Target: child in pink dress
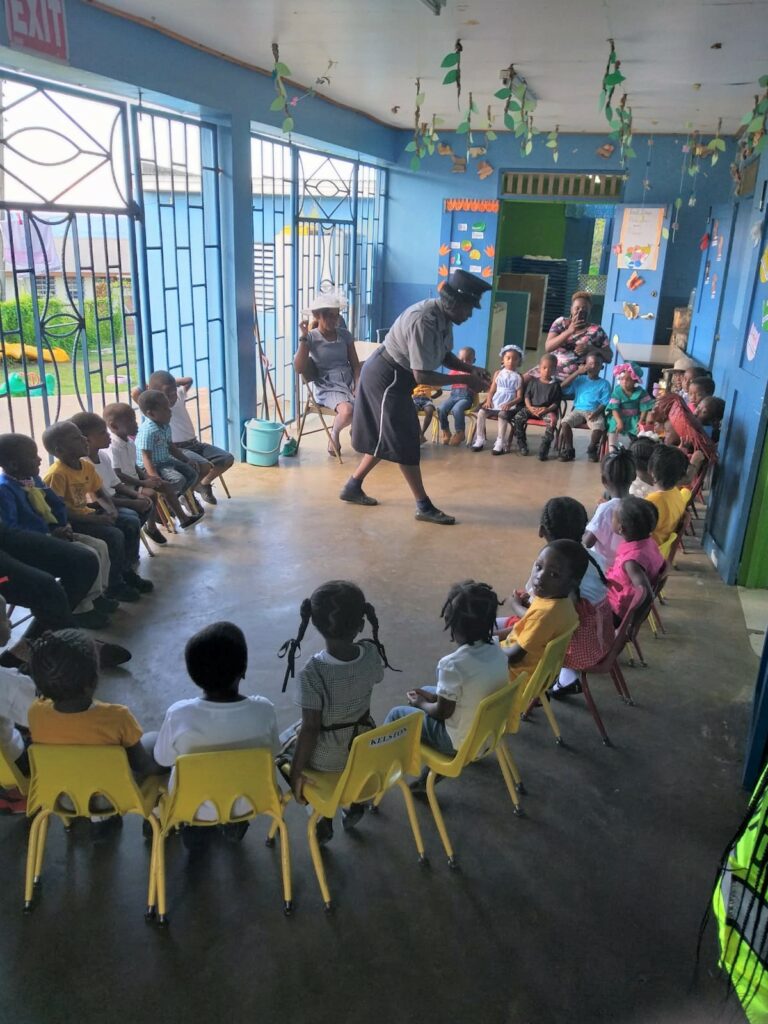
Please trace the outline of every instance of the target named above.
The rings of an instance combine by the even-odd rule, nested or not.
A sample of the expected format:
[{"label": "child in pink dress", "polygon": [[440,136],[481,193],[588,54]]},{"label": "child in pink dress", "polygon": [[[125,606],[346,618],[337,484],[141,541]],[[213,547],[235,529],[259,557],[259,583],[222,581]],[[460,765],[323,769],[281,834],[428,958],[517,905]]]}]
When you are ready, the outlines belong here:
[{"label": "child in pink dress", "polygon": [[614,512],[614,529],[622,538],[612,566],[606,573],[607,580],[614,581],[607,594],[614,614],[614,621],[618,624],[630,606],[635,588],[643,589],[650,599],[653,595],[651,588],[655,585],[663,571],[666,563],[651,535],[656,525],[657,515],[655,507],[643,498],[626,497]]}]

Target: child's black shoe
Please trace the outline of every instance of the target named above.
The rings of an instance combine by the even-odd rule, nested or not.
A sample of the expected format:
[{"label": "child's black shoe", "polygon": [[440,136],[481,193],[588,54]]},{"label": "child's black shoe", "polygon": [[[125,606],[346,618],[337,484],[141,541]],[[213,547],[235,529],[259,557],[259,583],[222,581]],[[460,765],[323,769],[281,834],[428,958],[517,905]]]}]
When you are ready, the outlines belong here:
[{"label": "child's black shoe", "polygon": [[154,583],[141,577],[135,571],[130,571],[123,574],[123,581],[136,590],[141,594],[149,593],[154,590]]},{"label": "child's black shoe", "polygon": [[333,823],[331,818],[322,817],[318,819],[316,826],[316,834],[319,845],[324,847],[333,837]]},{"label": "child's black shoe", "polygon": [[362,803],[352,803],[348,810],[342,808],[342,825],[344,830],[348,831],[352,830],[365,814],[365,805]]}]

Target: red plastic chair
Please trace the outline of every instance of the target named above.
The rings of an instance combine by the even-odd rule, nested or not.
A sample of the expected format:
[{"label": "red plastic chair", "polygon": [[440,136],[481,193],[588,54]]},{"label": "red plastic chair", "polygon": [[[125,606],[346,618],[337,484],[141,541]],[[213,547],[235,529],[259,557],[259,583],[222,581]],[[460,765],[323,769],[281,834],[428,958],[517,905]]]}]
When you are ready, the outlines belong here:
[{"label": "red plastic chair", "polygon": [[581,686],[586,702],[605,745],[611,744],[591,692],[588,679],[590,675],[609,675],[621,699],[631,705],[633,701],[619,663],[619,657],[630,639],[630,632],[638,615],[647,614],[650,603],[645,592],[636,587],[631,603],[616,631],[614,642],[609,650],[598,663],[586,669],[581,670],[580,677]]}]

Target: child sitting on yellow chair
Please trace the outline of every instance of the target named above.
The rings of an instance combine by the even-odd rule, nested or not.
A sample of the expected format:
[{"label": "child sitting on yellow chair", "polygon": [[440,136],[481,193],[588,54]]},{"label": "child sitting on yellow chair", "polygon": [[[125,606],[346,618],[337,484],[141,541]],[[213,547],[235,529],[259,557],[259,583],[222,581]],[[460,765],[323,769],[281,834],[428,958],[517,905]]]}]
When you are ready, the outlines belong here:
[{"label": "child sitting on yellow chair", "polygon": [[[325,649],[313,656],[301,671],[296,702],[302,709],[301,723],[290,730],[284,751],[284,758],[290,761],[290,784],[297,802],[305,804],[303,789],[307,780],[303,773],[305,768],[321,772],[339,773],[344,770],[352,742],[359,733],[376,728],[369,708],[373,687],[382,680],[385,668],[390,668],[384,647],[378,637],[378,622],[375,611],[358,586],[351,582],[335,580],[322,585],[302,601],[300,627],[296,638],[286,642],[278,654],[288,657],[283,689],[294,674],[295,659],[310,621],[325,640]],[[341,815],[345,830],[352,828],[364,814],[363,804],[354,804]],[[323,845],[333,837],[333,822],[324,816],[317,821],[317,840]],[[373,638],[354,641],[364,627],[366,619],[372,627]]]},{"label": "child sitting on yellow chair", "polygon": [[424,413],[421,429],[421,444],[427,443],[427,432],[431,424],[436,411],[434,401],[442,395],[442,389],[431,386],[431,385],[416,385],[412,393],[414,405],[419,413]]},{"label": "child sitting on yellow chair", "polygon": [[[441,612],[445,627],[458,648],[438,661],[436,686],[422,687],[407,691],[408,705],[391,709],[385,720],[387,724],[414,713],[422,713],[422,742],[443,754],[453,756],[470,731],[478,704],[508,683],[508,667],[506,655],[494,641],[493,635],[499,599],[488,584],[468,580],[452,585]],[[424,768],[420,777],[410,788],[415,792],[424,792],[429,768]]]},{"label": "child sitting on yellow chair", "polygon": [[[192,636],[186,645],[184,654],[188,675],[202,691],[202,695],[178,701],[167,710],[154,747],[154,759],[161,766],[172,769],[177,758],[183,755],[221,750],[268,748],[276,755],[280,748],[274,705],[264,696],[240,694],[239,686],[246,673],[248,658],[247,644],[243,632],[231,622],[221,621],[209,625]],[[196,848],[199,842],[204,841],[212,830],[186,827],[182,829],[182,840],[188,849]],[[241,840],[248,828],[248,821],[222,825],[224,836],[233,841]],[[216,821],[216,808],[206,801],[197,810],[196,821]],[[246,799],[238,798],[233,809],[233,816],[246,814],[252,809]],[[171,791],[175,781],[173,772],[168,786]]]},{"label": "child sitting on yellow chair", "polygon": [[530,674],[536,669],[548,643],[569,630],[573,631],[580,624],[574,601],[579,595],[579,586],[589,564],[589,556],[582,544],[567,538],[551,541],[536,557],[530,579],[531,605],[525,606],[516,596],[510,599],[509,605],[513,616],[521,616],[511,629],[504,629],[499,633],[501,646],[508,658],[510,682],[514,680],[524,671]]}]

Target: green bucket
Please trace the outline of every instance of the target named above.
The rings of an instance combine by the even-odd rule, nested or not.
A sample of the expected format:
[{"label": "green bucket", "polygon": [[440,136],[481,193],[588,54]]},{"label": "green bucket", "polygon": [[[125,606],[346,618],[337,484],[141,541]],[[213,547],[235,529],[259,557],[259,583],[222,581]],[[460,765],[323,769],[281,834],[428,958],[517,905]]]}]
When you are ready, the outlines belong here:
[{"label": "green bucket", "polygon": [[284,427],[282,423],[256,419],[251,419],[245,423],[242,439],[242,443],[246,453],[246,462],[251,465],[261,467],[269,467],[277,465]]}]

